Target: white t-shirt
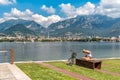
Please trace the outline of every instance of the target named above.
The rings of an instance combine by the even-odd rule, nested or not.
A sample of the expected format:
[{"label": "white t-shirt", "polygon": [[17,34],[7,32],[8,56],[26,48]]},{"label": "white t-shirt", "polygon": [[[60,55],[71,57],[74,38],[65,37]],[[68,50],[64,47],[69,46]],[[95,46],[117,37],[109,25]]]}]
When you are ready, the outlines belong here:
[{"label": "white t-shirt", "polygon": [[87,57],[92,57],[92,54],[90,53],[85,55],[89,56]]}]

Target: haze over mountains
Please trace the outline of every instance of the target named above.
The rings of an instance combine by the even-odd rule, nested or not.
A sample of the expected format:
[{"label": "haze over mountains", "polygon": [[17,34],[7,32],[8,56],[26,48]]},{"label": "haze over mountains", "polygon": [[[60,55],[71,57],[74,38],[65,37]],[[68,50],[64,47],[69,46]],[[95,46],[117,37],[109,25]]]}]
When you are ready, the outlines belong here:
[{"label": "haze over mountains", "polygon": [[[50,36],[57,36],[55,37],[62,36],[66,36],[66,34],[74,35],[85,36],[100,36],[104,37],[119,36],[120,34],[120,18],[113,18],[101,15],[84,15],[82,16],[78,16],[74,18],[68,19],[54,23],[48,26],[47,31],[49,31]],[[9,20],[4,22],[0,24],[0,32],[8,35],[15,35],[16,33],[16,32],[22,35],[30,34],[33,35],[41,35],[39,34],[46,33],[46,34],[49,32],[46,32],[46,28],[43,26],[39,24],[34,21],[24,20],[19,19],[17,20]]]}]

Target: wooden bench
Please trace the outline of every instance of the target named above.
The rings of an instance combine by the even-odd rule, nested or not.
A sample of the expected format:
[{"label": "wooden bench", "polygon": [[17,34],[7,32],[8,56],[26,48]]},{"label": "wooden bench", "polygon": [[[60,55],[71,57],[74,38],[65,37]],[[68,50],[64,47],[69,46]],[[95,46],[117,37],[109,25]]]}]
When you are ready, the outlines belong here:
[{"label": "wooden bench", "polygon": [[77,65],[89,68],[94,69],[101,69],[101,67],[102,61],[98,60],[94,60],[88,61],[80,59],[76,59],[76,65]]}]

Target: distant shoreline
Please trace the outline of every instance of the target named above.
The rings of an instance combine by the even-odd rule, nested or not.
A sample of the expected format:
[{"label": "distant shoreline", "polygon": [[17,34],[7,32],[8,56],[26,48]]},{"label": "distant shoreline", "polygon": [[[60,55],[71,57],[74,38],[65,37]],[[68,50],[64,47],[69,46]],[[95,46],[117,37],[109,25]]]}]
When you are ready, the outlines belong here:
[{"label": "distant shoreline", "polygon": [[67,41],[72,42],[120,42],[120,39],[118,38],[113,39],[111,38],[46,38],[40,39],[42,38],[38,39],[40,38],[34,38],[36,39],[32,39],[32,41],[29,39],[0,39],[0,42],[69,42]]}]

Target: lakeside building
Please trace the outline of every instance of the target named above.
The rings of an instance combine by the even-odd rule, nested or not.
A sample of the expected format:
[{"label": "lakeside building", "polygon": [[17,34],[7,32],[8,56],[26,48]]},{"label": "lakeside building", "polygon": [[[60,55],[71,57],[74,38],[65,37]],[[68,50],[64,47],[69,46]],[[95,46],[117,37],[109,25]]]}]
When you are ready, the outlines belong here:
[{"label": "lakeside building", "polygon": [[39,36],[24,36],[18,35],[20,36],[16,35],[18,36],[8,36],[1,34],[0,37],[0,41],[28,41],[32,42],[37,41],[86,41],[84,42],[89,41],[97,41],[101,42],[105,41],[116,42],[120,42],[120,35],[116,37],[115,36],[111,37],[103,37],[97,36],[93,37],[89,36],[81,36],[77,34],[75,35],[71,35],[69,34],[71,33],[67,34],[67,36],[63,37],[54,37],[48,36],[50,37],[41,36],[37,37]]}]

